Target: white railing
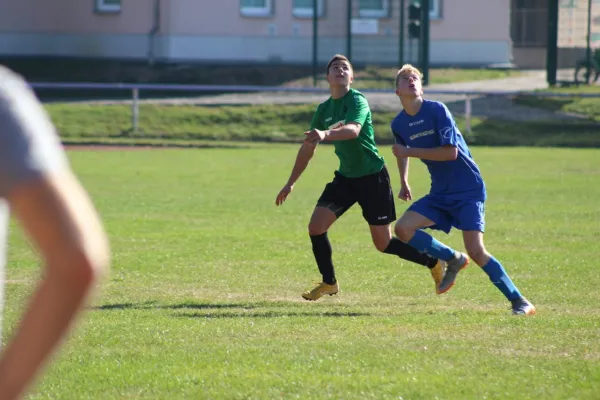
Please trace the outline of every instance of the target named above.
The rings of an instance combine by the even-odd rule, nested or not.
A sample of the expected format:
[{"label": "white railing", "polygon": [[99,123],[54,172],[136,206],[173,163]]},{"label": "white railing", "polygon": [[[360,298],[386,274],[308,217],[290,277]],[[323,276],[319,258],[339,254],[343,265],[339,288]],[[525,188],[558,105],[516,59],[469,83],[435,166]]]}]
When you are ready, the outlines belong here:
[{"label": "white railing", "polygon": [[[330,89],[322,88],[262,86],[245,85],[247,86],[215,85],[162,84],[128,83],[89,83],[79,82],[67,83],[48,82],[44,83],[29,83],[35,89],[53,89],[64,90],[68,89],[83,90],[131,90],[132,96],[132,128],[135,133],[139,127],[139,106],[140,100],[139,95],[141,90],[164,91],[229,93],[254,92],[268,92],[307,93],[319,93],[328,94]],[[465,125],[467,133],[471,133],[471,126],[472,110],[471,103],[473,99],[482,96],[514,96],[525,95],[537,97],[567,97],[590,98],[600,98],[600,93],[539,92],[529,91],[491,91],[473,90],[469,91],[461,90],[432,90],[428,89],[426,93],[436,95],[450,95],[463,96],[465,103]],[[390,89],[359,89],[363,93],[390,93]]]}]

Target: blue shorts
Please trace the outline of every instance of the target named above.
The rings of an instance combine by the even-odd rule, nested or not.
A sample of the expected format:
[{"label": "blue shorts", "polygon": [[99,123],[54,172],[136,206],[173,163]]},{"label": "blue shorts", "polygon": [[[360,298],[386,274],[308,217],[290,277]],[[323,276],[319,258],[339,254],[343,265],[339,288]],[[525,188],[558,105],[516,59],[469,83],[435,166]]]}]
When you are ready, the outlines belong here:
[{"label": "blue shorts", "polygon": [[453,226],[462,231],[477,231],[484,232],[485,224],[485,212],[484,201],[471,199],[467,200],[453,200],[426,195],[411,205],[408,210],[422,215],[434,222],[436,224],[427,228],[440,230],[448,234]]}]

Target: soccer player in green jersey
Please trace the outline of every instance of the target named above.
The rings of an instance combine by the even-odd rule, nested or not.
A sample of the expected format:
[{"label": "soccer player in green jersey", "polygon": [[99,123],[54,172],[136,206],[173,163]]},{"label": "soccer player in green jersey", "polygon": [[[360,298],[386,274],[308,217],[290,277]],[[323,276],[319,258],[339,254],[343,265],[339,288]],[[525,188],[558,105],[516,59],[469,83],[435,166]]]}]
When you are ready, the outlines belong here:
[{"label": "soccer player in green jersey", "polygon": [[339,285],[335,275],[332,259],[332,249],[327,233],[332,224],[357,202],[361,206],[363,216],[368,223],[375,247],[383,253],[392,254],[429,268],[437,288],[444,274],[445,262],[422,253],[392,236],[390,225],[396,219],[394,199],[389,177],[384,161],[376,146],[370,108],[366,99],[360,92],[350,88],[353,78],[353,67],[344,55],[335,55],[327,64],[327,80],[330,86],[331,97],[319,105],[313,116],[309,132],[305,132],[305,139],[299,151],[289,179],[276,197],[276,206],[282,205],[292,191],[296,182],[304,171],[313,155],[319,142],[331,140],[340,161],[339,171],[335,171],[333,181],[327,184],[315,207],[308,228],[314,255],[323,280],[315,288],[302,294],[305,300],[316,300],[325,295],[338,294]]}]

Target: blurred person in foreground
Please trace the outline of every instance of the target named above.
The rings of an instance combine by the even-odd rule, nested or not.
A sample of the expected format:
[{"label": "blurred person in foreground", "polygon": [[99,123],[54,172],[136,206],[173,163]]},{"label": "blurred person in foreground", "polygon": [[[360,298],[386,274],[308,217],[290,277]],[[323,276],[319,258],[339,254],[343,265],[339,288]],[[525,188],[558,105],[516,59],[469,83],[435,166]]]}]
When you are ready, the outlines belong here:
[{"label": "blurred person in foreground", "polygon": [[109,267],[109,251],[108,242],[100,220],[90,199],[71,169],[51,120],[25,81],[7,68],[0,66],[0,273],[0,306],[2,297],[10,214],[12,212],[40,255],[44,266],[42,278],[30,298],[29,303],[6,347],[0,353],[0,400],[22,398],[74,324],[100,277]]}]

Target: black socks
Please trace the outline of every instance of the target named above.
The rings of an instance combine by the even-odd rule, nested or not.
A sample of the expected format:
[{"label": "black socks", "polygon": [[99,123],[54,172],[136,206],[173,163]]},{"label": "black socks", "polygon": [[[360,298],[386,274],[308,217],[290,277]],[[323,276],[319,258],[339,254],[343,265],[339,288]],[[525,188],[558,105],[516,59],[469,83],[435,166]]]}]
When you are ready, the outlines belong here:
[{"label": "black socks", "polygon": [[403,242],[396,237],[392,237],[388,245],[384,251],[384,253],[389,254],[393,254],[398,256],[403,259],[425,266],[429,268],[433,268],[437,263],[437,259],[427,254],[419,252],[419,251],[410,245]]},{"label": "black socks", "polygon": [[332,285],[336,283],[334,268],[332,261],[332,248],[326,232],[320,235],[310,235],[313,251],[319,270],[323,277],[323,282]]}]

